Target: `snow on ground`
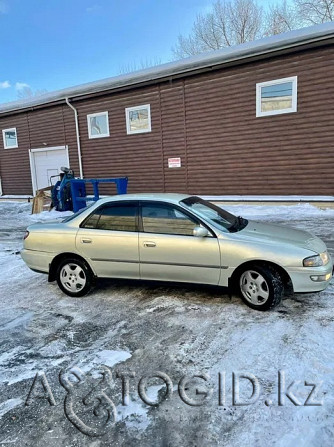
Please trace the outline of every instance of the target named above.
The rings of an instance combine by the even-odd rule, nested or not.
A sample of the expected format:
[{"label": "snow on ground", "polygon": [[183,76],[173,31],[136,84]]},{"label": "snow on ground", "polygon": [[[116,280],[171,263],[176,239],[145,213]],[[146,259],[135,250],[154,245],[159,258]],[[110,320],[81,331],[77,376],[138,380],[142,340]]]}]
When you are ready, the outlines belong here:
[{"label": "snow on ground", "polygon": [[12,409],[23,403],[24,402],[20,399],[10,399],[6,401],[1,403],[0,406],[0,417],[7,413],[8,412]]},{"label": "snow on ground", "polygon": [[228,204],[224,206],[225,209],[236,215],[241,215],[244,217],[255,220],[263,219],[266,220],[270,220],[276,217],[287,220],[300,220],[301,216],[304,218],[317,217],[334,217],[334,209],[330,208],[325,209],[321,209],[316,206],[306,203],[301,204],[289,205],[275,205],[277,206],[269,205],[236,205]]},{"label": "snow on ground", "polygon": [[[82,299],[73,299],[62,294],[55,283],[48,283],[45,276],[30,271],[21,260],[19,253],[25,228],[35,222],[61,218],[64,214],[54,212],[31,216],[29,203],[0,202],[0,445],[28,445],[45,446],[107,445],[148,446],[245,446],[331,446],[334,434],[334,307],[334,284],[321,294],[307,294],[288,297],[275,312],[263,313],[251,310],[236,297],[230,298],[224,290],[197,286],[179,286],[123,281],[101,281],[94,292]],[[119,420],[104,436],[93,439],[76,429],[64,415],[64,399],[67,393],[59,382],[59,372],[77,366],[85,376],[85,383],[73,383],[73,388],[80,390],[93,384],[102,387],[93,375],[100,363],[108,365],[112,373],[112,383],[104,389],[114,402]],[[302,204],[287,206],[234,205],[229,203],[225,208],[237,215],[251,219],[278,223],[308,230],[323,238],[334,255],[333,209],[321,210],[312,205]],[[160,370],[169,375],[173,383],[173,395],[156,407],[149,407],[138,396],[138,383],[141,376]],[[178,384],[183,375],[189,376],[208,373],[213,391],[212,397],[202,406],[188,406],[178,395]],[[232,404],[232,372],[253,373],[260,382],[260,397],[252,406],[237,406]],[[278,405],[278,370],[285,371],[287,388],[293,380],[292,392],[303,405],[312,387],[305,386],[304,382],[319,384],[313,399],[323,404],[316,406],[295,406],[286,398],[283,406]],[[51,406],[46,399],[35,397],[30,405],[24,405],[37,371],[44,371],[57,405]],[[77,400],[72,405],[88,425],[103,423],[92,411]],[[135,372],[135,377],[130,379],[129,406],[122,405],[121,381],[117,373]],[[165,388],[159,378],[148,381],[148,396],[153,400],[160,400]],[[193,399],[203,399],[203,394],[196,395],[195,383],[203,393],[207,387],[202,379],[189,380],[186,391]],[[226,373],[226,402],[218,406],[218,373]],[[240,383],[240,394],[243,399],[251,396],[251,387],[247,380]],[[36,395],[42,395],[43,389],[40,384]]]}]

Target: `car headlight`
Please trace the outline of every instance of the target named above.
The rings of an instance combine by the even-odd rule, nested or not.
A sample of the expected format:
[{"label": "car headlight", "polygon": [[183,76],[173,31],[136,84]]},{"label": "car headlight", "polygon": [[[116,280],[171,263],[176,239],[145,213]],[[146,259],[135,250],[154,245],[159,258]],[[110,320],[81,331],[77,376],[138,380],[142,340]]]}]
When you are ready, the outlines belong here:
[{"label": "car headlight", "polygon": [[326,251],[322,253],[321,252],[320,256],[323,262],[323,265],[325,265],[329,262],[330,258],[328,252]]},{"label": "car headlight", "polygon": [[329,261],[329,255],[327,251],[326,251],[322,253],[321,254],[309,257],[304,259],[303,261],[303,265],[306,267],[316,267],[326,265]]}]

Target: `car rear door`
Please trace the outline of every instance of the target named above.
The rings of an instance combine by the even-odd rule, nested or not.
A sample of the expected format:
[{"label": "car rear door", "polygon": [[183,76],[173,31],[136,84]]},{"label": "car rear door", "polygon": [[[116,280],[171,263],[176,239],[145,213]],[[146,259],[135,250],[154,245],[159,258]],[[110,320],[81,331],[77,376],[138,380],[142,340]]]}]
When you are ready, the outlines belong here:
[{"label": "car rear door", "polygon": [[84,257],[89,259],[97,275],[101,277],[134,278],[139,278],[139,261],[138,238],[138,201],[110,202],[101,206],[92,213],[81,225],[76,237],[76,245],[77,249]]},{"label": "car rear door", "polygon": [[193,235],[193,229],[200,224],[199,220],[191,216],[180,208],[174,205],[161,202],[144,202],[140,202],[140,221],[139,244],[140,266],[140,278],[146,279],[213,284],[218,284],[220,276],[220,248],[216,236],[212,233],[206,237],[197,237]]}]

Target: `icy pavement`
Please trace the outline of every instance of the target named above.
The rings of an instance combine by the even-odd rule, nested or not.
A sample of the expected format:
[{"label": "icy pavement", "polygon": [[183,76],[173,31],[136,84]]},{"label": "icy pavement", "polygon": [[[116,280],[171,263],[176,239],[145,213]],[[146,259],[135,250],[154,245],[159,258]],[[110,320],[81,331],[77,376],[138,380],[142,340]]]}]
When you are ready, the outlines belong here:
[{"label": "icy pavement", "polygon": [[[55,212],[31,216],[29,203],[0,202],[0,367],[0,445],[27,446],[105,446],[260,446],[332,446],[334,434],[334,334],[333,283],[324,293],[289,296],[275,312],[262,313],[251,310],[236,297],[231,298],[223,291],[208,287],[192,286],[179,287],[127,281],[102,281],[93,293],[83,299],[73,299],[62,294],[54,283],[48,284],[45,276],[31,272],[24,264],[19,255],[25,227],[36,221],[59,218]],[[89,391],[94,384],[108,395],[114,403],[117,421],[109,427],[106,433],[92,438],[75,427],[64,414],[64,399],[69,393],[59,383],[60,370],[72,368],[79,370],[85,379],[72,385]],[[325,240],[334,255],[334,210],[322,210],[310,205],[300,204],[291,206],[255,206],[227,205],[226,210],[250,219],[279,223],[309,230]],[[258,379],[260,392],[258,400],[249,406],[232,405],[232,372],[252,374]],[[138,384],[141,377],[155,371],[166,373],[173,382],[172,394],[168,400],[163,399],[165,388],[161,379],[148,379],[147,394],[151,401],[162,401],[157,407],[148,405],[139,397]],[[73,402],[73,407],[88,427],[102,423],[105,412],[94,414],[92,408],[78,399]],[[205,373],[211,378],[207,383],[202,379],[186,384],[186,395],[204,405],[194,406],[182,402],[178,390],[181,377]],[[40,381],[27,406],[25,404],[36,373],[44,371],[54,399],[52,406],[46,398]],[[278,371],[285,375],[286,389],[295,381],[291,389],[296,405],[283,395],[278,406]],[[128,405],[122,405],[122,379],[115,375],[134,371],[135,377],[129,379],[130,384]],[[113,374],[109,386],[100,385],[98,371],[101,364],[107,365]],[[252,387],[248,379],[240,379],[240,401],[244,402],[252,395]],[[313,386],[305,386],[305,382],[317,385],[308,403],[320,404],[304,406]],[[205,399],[205,392],[211,386],[213,394]],[[225,375],[225,399],[222,390]],[[200,393],[196,397],[195,382]],[[219,376],[221,386],[219,399]]]}]

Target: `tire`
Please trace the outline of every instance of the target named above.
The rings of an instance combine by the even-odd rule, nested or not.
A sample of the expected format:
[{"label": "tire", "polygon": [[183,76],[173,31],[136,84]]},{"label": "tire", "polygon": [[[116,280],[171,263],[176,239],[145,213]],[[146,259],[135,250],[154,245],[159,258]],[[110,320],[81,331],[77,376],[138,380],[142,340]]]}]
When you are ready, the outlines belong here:
[{"label": "tire", "polygon": [[250,307],[257,310],[264,311],[274,309],[281,302],[284,292],[284,285],[281,277],[275,269],[269,266],[261,266],[255,265],[248,268],[239,275],[238,282],[238,287],[240,295],[244,302]]},{"label": "tire", "polygon": [[94,285],[94,276],[89,266],[82,260],[74,258],[69,258],[62,261],[59,265],[57,269],[56,277],[59,288],[67,295],[73,297],[80,297],[85,295],[91,290]]}]

